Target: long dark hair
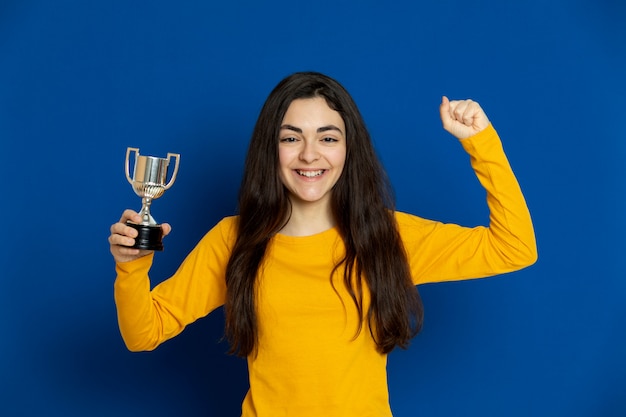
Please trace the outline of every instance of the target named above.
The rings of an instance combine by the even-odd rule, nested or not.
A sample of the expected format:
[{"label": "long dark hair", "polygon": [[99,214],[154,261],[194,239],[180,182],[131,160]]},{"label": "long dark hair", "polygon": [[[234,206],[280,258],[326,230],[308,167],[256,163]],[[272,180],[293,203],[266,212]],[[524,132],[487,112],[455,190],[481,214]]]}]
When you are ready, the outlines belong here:
[{"label": "long dark hair", "polygon": [[362,330],[364,313],[363,296],[366,287],[371,292],[371,300],[367,315],[367,324],[380,352],[388,353],[396,346],[406,348],[411,338],[421,330],[423,315],[421,299],[411,279],[407,259],[394,216],[394,199],[387,176],[376,154],[361,114],[348,92],[335,80],[319,73],[304,72],[294,74],[282,80],[270,94],[261,111],[251,137],[239,195],[238,235],[226,271],[227,296],[225,305],[226,319],[225,334],[230,343],[230,353],[245,357],[255,351],[258,341],[255,295],[255,281],[269,241],[285,224],[290,214],[290,205],[287,192],[278,175],[278,142],[279,130],[286,111],[293,100],[306,98],[323,97],[329,106],[343,117],[346,129],[346,162],[342,173],[331,194],[332,211],[345,246],[345,255],[335,267],[330,277],[344,267],[343,280],[358,311],[360,324],[356,334]]}]

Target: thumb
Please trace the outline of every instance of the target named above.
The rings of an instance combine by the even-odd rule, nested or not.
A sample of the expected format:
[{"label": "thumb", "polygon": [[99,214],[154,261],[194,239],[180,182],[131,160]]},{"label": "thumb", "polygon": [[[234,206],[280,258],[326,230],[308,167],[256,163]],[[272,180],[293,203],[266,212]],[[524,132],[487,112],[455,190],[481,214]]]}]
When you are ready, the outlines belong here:
[{"label": "thumb", "polygon": [[440,114],[441,120],[445,128],[448,124],[451,120],[450,109],[450,104],[449,100],[446,96],[442,96],[442,99],[439,110],[440,110]]},{"label": "thumb", "polygon": [[166,223],[162,223],[161,225],[164,237],[168,235],[171,231],[172,229],[170,224]]}]

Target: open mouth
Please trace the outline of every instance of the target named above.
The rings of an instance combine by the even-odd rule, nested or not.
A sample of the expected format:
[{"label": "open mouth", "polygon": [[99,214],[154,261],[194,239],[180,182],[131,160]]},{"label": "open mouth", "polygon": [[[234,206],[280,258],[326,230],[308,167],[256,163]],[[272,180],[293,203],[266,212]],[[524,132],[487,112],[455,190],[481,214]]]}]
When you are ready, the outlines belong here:
[{"label": "open mouth", "polygon": [[299,170],[295,170],[298,175],[303,176],[309,178],[318,177],[316,176],[321,176],[326,170],[307,171]]}]

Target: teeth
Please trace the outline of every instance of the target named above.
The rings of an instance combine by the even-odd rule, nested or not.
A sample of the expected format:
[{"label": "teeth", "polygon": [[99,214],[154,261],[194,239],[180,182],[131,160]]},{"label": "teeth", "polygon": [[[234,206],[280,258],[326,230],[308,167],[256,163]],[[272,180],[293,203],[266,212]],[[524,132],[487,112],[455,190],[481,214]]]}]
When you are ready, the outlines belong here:
[{"label": "teeth", "polygon": [[306,171],[296,170],[296,171],[299,175],[304,176],[310,178],[322,175],[324,172],[324,170],[314,171]]}]

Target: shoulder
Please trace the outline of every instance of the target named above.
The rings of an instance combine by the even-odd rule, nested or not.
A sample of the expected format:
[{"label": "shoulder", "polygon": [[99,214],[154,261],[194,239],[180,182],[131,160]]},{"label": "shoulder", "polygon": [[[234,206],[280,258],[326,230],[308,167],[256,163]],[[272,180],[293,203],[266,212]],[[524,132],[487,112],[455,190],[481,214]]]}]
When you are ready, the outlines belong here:
[{"label": "shoulder", "polygon": [[235,215],[231,216],[228,216],[219,221],[214,228],[219,228],[223,230],[234,231],[236,231],[239,219],[239,216]]},{"label": "shoulder", "polygon": [[394,214],[398,230],[402,240],[406,242],[422,238],[436,229],[440,222],[424,218],[410,213],[395,211]]},{"label": "shoulder", "polygon": [[413,214],[408,213],[399,211],[395,211],[394,214],[395,219],[400,230],[404,228],[419,227],[427,227],[435,223],[431,220],[426,219]]},{"label": "shoulder", "polygon": [[237,228],[239,216],[227,216],[221,220],[212,228],[204,236],[201,243],[207,244],[208,243],[224,243],[230,246],[235,242],[237,234]]}]

